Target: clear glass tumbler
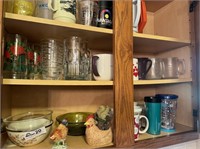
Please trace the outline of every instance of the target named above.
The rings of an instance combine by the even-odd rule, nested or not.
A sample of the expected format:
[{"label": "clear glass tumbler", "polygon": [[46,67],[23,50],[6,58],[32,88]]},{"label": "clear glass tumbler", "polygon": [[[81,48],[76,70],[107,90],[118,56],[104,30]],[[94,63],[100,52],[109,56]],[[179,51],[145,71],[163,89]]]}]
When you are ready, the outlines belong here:
[{"label": "clear glass tumbler", "polygon": [[41,41],[41,63],[42,75],[43,79],[50,80],[59,80],[63,79],[63,53],[64,51],[63,47],[63,43],[61,40],[53,39],[45,39]]},{"label": "clear glass tumbler", "polygon": [[26,55],[27,41],[26,37],[23,36],[18,34],[7,34],[6,36],[6,40],[4,52],[4,58],[3,73],[3,77],[6,78],[21,79],[25,79],[27,76],[27,59]]},{"label": "clear glass tumbler", "polygon": [[65,79],[74,80],[91,80],[91,55],[89,50],[88,50],[86,42],[81,39],[82,38],[75,36],[73,36],[69,38],[64,40],[65,52],[64,57],[64,73]]}]

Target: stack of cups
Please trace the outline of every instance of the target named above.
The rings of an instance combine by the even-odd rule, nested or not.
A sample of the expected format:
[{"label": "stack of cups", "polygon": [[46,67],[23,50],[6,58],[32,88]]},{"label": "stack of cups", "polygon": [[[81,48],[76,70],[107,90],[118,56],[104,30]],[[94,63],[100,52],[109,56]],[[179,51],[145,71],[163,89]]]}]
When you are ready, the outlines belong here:
[{"label": "stack of cups", "polygon": [[58,80],[63,79],[62,73],[63,71],[63,51],[64,53],[63,43],[62,41],[55,39],[45,39],[41,41],[41,63],[42,75],[43,79],[50,80]]}]

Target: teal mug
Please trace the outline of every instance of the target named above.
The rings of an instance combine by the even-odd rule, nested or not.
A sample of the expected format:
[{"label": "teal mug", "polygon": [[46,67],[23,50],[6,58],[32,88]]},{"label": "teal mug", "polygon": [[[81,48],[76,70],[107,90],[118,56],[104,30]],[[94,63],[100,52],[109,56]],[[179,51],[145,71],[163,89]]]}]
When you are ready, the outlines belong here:
[{"label": "teal mug", "polygon": [[147,131],[147,133],[151,134],[156,135],[160,134],[161,128],[161,99],[159,99],[153,96],[147,96],[144,98],[146,109],[146,115],[149,121],[149,127]]}]

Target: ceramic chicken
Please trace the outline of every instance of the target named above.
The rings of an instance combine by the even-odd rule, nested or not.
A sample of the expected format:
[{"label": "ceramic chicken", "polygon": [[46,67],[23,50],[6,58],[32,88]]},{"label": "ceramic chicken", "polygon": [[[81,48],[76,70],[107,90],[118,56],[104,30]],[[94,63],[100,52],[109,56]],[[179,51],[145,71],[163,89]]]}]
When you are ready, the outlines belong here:
[{"label": "ceramic chicken", "polygon": [[94,115],[89,115],[85,123],[86,127],[86,133],[85,131],[86,136],[86,140],[89,145],[94,146],[102,146],[108,144],[112,142],[112,132],[111,128],[107,129],[108,130],[103,130],[99,129],[96,125],[96,122],[94,118]]},{"label": "ceramic chicken", "polygon": [[62,141],[60,140],[65,140],[68,132],[67,124],[68,126],[67,120],[63,120],[56,129],[55,129],[50,137],[51,140],[55,142]]},{"label": "ceramic chicken", "polygon": [[106,105],[101,105],[97,110],[95,114],[94,115],[94,119],[96,120],[98,128],[102,130],[106,130],[110,128],[111,126],[111,124],[113,116],[113,109]]}]

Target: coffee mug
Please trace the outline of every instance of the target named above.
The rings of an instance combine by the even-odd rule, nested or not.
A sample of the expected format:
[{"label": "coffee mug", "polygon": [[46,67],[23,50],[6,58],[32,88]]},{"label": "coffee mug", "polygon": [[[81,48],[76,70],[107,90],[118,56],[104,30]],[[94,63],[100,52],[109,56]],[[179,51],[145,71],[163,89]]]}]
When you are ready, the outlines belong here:
[{"label": "coffee mug", "polygon": [[[134,138],[136,141],[139,137],[139,134],[143,134],[146,133],[149,127],[149,122],[146,116],[137,114],[135,115],[134,113]],[[145,120],[145,124],[146,124],[144,129],[142,131],[141,128],[140,120],[141,120],[144,119]]]},{"label": "coffee mug", "polygon": [[[55,20],[57,20],[71,23],[75,23],[76,21],[75,13],[76,11],[76,0],[48,0],[48,8],[54,11],[53,18]],[[52,6],[53,3],[53,8]]]},{"label": "coffee mug", "polygon": [[155,79],[161,79],[163,73],[162,60],[159,58],[148,58],[150,59],[152,63],[151,67],[147,73],[146,75],[146,79],[152,80]]},{"label": "coffee mug", "polygon": [[112,54],[96,54],[98,55],[93,55],[92,58],[92,70],[94,79],[99,81],[104,80],[112,80],[113,78],[113,58]]},{"label": "coffee mug", "polygon": [[48,0],[38,0],[36,1],[36,5],[35,16],[37,17],[51,19],[53,19],[53,11],[48,8]]},{"label": "coffee mug", "polygon": [[179,77],[179,75],[183,75],[185,72],[185,70],[186,68],[184,59],[179,59],[176,57],[167,57],[169,58],[164,58],[162,59],[163,65],[163,73],[162,78],[165,79],[174,79]]},{"label": "coffee mug", "polygon": [[138,80],[138,76],[139,78],[138,73],[138,59],[137,58],[133,58],[133,80]]},{"label": "coffee mug", "polygon": [[142,80],[146,79],[146,76],[152,65],[152,63],[151,59],[147,58],[138,58],[138,65],[139,79]]}]

